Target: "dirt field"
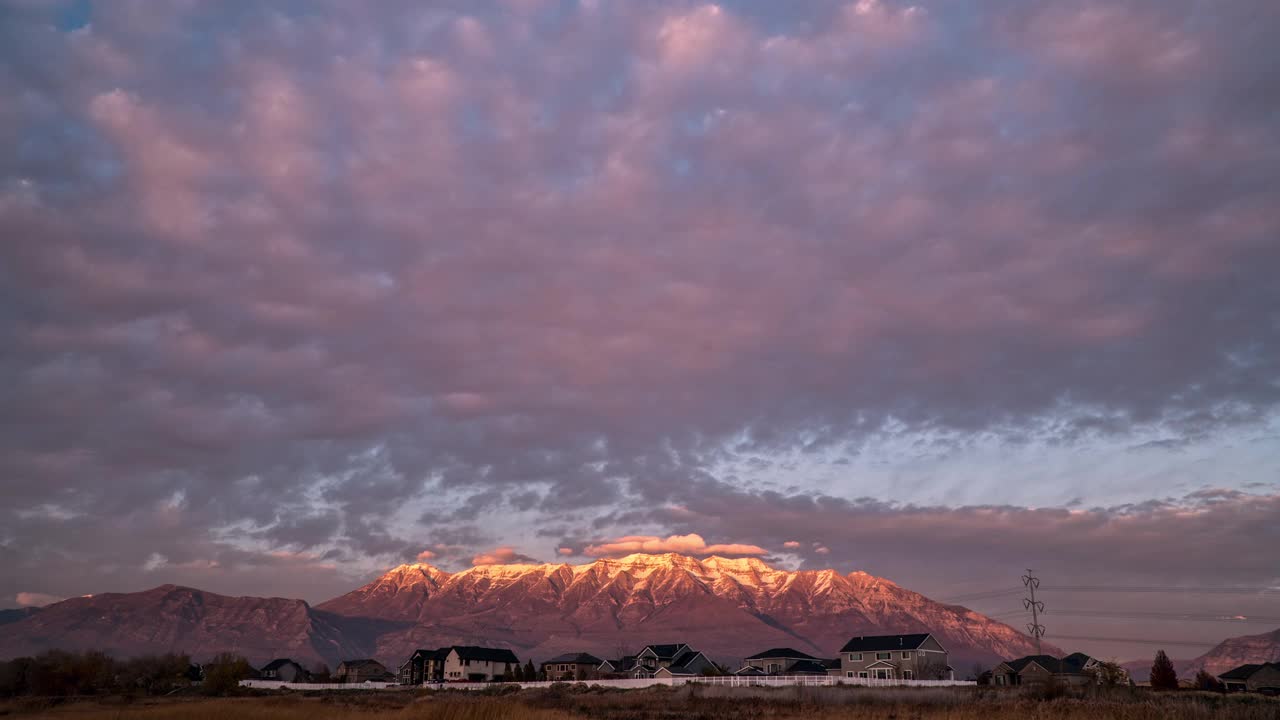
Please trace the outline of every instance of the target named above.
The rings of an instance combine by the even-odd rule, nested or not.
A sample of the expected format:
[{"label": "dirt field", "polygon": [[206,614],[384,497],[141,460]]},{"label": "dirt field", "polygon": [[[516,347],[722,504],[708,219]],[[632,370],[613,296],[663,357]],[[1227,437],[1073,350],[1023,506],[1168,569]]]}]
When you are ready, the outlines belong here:
[{"label": "dirt field", "polygon": [[266,720],[569,720],[573,718],[599,718],[607,720],[646,720],[813,719],[856,718],[870,720],[1089,720],[1104,718],[1124,720],[1280,720],[1280,700],[1252,696],[1197,693],[1152,694],[1141,690],[1113,692],[1104,696],[1044,698],[976,690],[809,688],[655,688],[639,691],[589,690],[582,687],[565,686],[546,690],[500,693],[392,691],[301,694],[265,694],[236,698],[96,699],[62,700],[25,699],[0,704],[0,717],[67,720],[221,720],[225,719]]}]

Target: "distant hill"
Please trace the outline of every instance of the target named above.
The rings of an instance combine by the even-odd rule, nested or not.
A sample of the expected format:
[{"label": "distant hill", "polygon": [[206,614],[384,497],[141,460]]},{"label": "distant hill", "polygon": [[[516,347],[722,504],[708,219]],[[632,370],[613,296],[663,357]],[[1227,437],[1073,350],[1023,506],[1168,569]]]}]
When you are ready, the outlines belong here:
[{"label": "distant hill", "polygon": [[758,560],[640,554],[579,565],[555,564],[487,565],[451,574],[426,564],[401,565],[365,586],[312,608],[302,600],[227,596],[168,585],[138,593],[101,595],[62,601],[8,624],[0,635],[0,658],[54,649],[101,649],[121,656],[182,650],[201,660],[223,650],[243,653],[256,663],[283,656],[311,663],[372,656],[396,666],[417,648],[461,644],[510,647],[522,658],[542,659],[576,650],[607,657],[651,643],[687,642],[718,660],[733,662],[768,647],[793,647],[821,657],[834,657],[850,636],[931,631],[951,653],[951,664],[962,677],[977,663],[989,667],[1000,659],[1033,653],[1032,640],[1013,628],[963,607],[939,603],[887,580],[859,572],[844,575],[832,570],[779,571]]},{"label": "distant hill", "polygon": [[[1244,664],[1280,661],[1280,629],[1266,633],[1228,638],[1207,652],[1191,660],[1175,660],[1174,664],[1180,677],[1189,678],[1202,669],[1216,675]],[[1140,681],[1146,680],[1149,676],[1151,659],[1130,661],[1124,664],[1134,679]]]}]

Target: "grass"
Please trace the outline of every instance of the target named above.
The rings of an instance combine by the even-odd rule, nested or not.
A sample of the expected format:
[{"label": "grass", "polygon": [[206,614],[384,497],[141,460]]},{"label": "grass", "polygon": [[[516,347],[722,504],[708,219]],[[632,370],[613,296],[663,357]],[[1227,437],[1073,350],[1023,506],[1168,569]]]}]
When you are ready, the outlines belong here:
[{"label": "grass", "polygon": [[1042,699],[1031,694],[949,689],[781,688],[682,687],[624,691],[565,685],[543,690],[486,693],[393,691],[269,694],[235,698],[89,699],[66,701],[27,699],[0,704],[0,717],[28,720],[216,720],[231,718],[251,720],[565,720],[594,717],[603,720],[764,720],[857,718],[861,720],[1093,720],[1109,718],[1120,720],[1280,720],[1280,701],[1256,696],[1195,693],[1152,694],[1145,691],[1123,691],[1099,695]]}]

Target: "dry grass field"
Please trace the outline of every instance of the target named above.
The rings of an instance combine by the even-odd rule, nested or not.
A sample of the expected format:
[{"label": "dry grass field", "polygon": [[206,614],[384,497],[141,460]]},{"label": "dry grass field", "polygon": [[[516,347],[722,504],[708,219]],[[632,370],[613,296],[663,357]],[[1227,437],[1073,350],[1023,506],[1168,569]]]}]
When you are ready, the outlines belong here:
[{"label": "dry grass field", "polygon": [[328,720],[570,720],[574,718],[599,718],[605,720],[727,720],[740,718],[765,720],[858,718],[868,720],[1093,720],[1111,718],[1119,720],[1280,720],[1280,700],[1250,696],[1197,693],[1153,694],[1143,691],[1122,691],[1103,696],[1042,698],[981,691],[826,688],[755,689],[695,687],[621,691],[569,687],[513,693],[414,692],[405,691],[298,694],[268,694],[229,698],[104,699],[58,700],[26,699],[0,704],[0,717],[28,720]]}]

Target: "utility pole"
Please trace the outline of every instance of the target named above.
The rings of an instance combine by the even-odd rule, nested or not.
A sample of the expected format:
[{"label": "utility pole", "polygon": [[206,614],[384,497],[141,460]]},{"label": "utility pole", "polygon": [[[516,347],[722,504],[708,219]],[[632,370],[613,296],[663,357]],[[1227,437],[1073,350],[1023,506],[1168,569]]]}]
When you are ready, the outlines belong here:
[{"label": "utility pole", "polygon": [[1028,632],[1035,638],[1037,654],[1041,654],[1041,638],[1045,632],[1044,626],[1039,623],[1038,616],[1044,609],[1044,603],[1035,599],[1035,590],[1040,586],[1040,580],[1034,576],[1033,570],[1027,568],[1027,574],[1022,577],[1023,584],[1029,590],[1029,597],[1023,599],[1024,609],[1030,610],[1033,622],[1027,625]]}]

